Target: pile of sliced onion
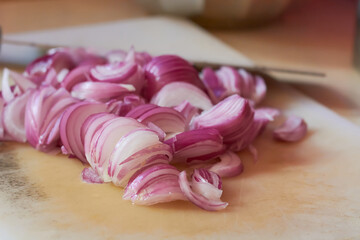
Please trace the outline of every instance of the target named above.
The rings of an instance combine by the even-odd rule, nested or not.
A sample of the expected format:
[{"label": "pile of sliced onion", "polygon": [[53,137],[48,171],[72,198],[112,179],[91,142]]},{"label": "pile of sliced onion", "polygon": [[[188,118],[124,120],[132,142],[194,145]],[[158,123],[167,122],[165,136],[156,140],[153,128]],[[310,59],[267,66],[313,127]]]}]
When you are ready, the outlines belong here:
[{"label": "pile of sliced onion", "polygon": [[[4,68],[0,101],[0,140],[7,141],[27,142],[39,151],[64,154],[80,160],[85,166],[80,176],[85,183],[110,183],[125,188],[123,199],[142,205],[149,205],[177,200],[188,201],[205,210],[214,211],[226,208],[228,203],[222,201],[222,184],[221,177],[235,177],[242,173],[244,168],[241,160],[236,152],[248,149],[257,158],[256,140],[271,122],[281,113],[277,108],[257,107],[265,96],[267,88],[264,80],[242,69],[238,70],[225,66],[217,70],[205,68],[200,75],[190,63],[180,57],[172,55],[151,56],[145,52],[114,50],[103,56],[91,50],[82,48],[73,49],[65,48],[56,48],[30,63],[22,74]],[[291,115],[284,123],[273,131],[274,139],[290,142],[299,141],[306,135],[307,126],[304,120]],[[178,163],[186,169],[181,172],[177,169]]]}]

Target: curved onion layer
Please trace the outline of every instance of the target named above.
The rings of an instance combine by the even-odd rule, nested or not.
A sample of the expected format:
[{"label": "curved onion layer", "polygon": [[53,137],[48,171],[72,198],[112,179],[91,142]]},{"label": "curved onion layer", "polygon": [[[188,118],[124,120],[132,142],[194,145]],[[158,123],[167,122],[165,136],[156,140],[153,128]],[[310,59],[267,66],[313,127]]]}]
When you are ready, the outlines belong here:
[{"label": "curved onion layer", "polygon": [[142,66],[146,65],[147,63],[151,61],[152,58],[151,55],[146,52],[135,52],[133,48],[132,47],[128,53],[126,51],[120,50],[113,50],[106,54],[106,57],[109,62],[109,63],[113,63],[125,61],[129,61],[134,62],[139,65]]},{"label": "curved onion layer", "polygon": [[105,102],[113,98],[117,98],[124,94],[133,92],[136,89],[132,85],[128,84],[119,84],[103,82],[82,82],[77,84],[72,88],[71,95],[76,98],[83,100],[84,99],[90,99]]},{"label": "curved onion layer", "polygon": [[[125,186],[132,175],[140,168],[147,165],[157,163],[168,163],[172,157],[172,152],[169,146],[160,142],[157,133],[149,129],[135,129],[122,137],[116,145],[110,157],[108,173],[113,183],[119,186]],[[166,156],[166,158],[159,158],[158,156]]]},{"label": "curved onion layer", "polygon": [[90,168],[84,168],[81,174],[82,180],[83,182],[88,183],[95,183],[99,184],[103,183],[102,179],[100,177],[96,172],[96,171],[89,167]]},{"label": "curved onion layer", "polygon": [[84,102],[80,102],[69,107],[63,114],[60,121],[60,136],[65,152],[69,154],[73,155],[83,162],[87,162],[86,161],[84,150],[84,144],[81,138],[81,127],[85,121],[87,117],[95,113],[104,112],[108,111],[105,104],[97,103]]},{"label": "curved onion layer", "polygon": [[3,140],[4,136],[4,128],[2,118],[3,120],[3,111],[5,104],[5,102],[1,95],[0,96],[0,140]]},{"label": "curved onion layer", "polygon": [[299,141],[304,138],[307,132],[307,125],[305,121],[301,118],[296,116],[290,116],[281,126],[274,130],[273,134],[274,138],[281,141],[290,142],[294,142]]},{"label": "curved onion layer", "polygon": [[208,110],[213,106],[210,100],[206,94],[202,90],[195,86],[189,83],[183,82],[172,82],[162,87],[160,91],[151,98],[151,103],[155,104],[159,106],[167,107],[171,107],[176,106],[180,104],[184,101],[188,101],[192,105],[202,110]]},{"label": "curved onion layer", "polygon": [[71,91],[72,87],[79,83],[89,81],[90,79],[89,75],[90,69],[94,66],[90,65],[83,65],[77,67],[72,70],[66,75],[64,79],[61,83],[61,87],[65,88],[67,91]]},{"label": "curved onion layer", "polygon": [[255,76],[251,74],[243,69],[238,71],[232,67],[224,66],[215,72],[209,68],[205,68],[202,73],[202,80],[213,102],[213,103],[217,103],[223,99],[234,94],[238,94],[256,104],[262,101],[266,94],[267,88],[265,82],[262,77],[255,75]]},{"label": "curved onion layer", "polygon": [[171,108],[165,107],[159,107],[155,105],[151,104],[144,104],[146,105],[141,105],[135,108],[129,112],[126,116],[131,117],[136,119],[140,122],[145,124],[152,123],[162,129],[165,133],[182,132],[186,129],[186,121],[182,114],[175,110]]},{"label": "curved onion layer", "polygon": [[145,100],[141,97],[137,95],[133,94],[128,94],[130,95],[126,95],[122,98],[118,99],[113,99],[107,102],[106,103],[108,107],[109,112],[119,116],[124,116],[130,112],[133,109],[141,105],[145,105]]},{"label": "curved onion layer", "polygon": [[131,200],[133,203],[141,205],[151,205],[159,203],[168,202],[178,200],[186,200],[180,188],[178,179],[179,171],[174,167],[168,164],[159,163],[144,167],[139,170],[132,176],[127,185],[124,192],[123,199],[127,200]]},{"label": "curved onion layer", "polygon": [[2,82],[2,98],[3,98],[5,102],[9,102],[14,99],[15,95],[14,97],[13,89],[10,86],[9,80],[10,74],[10,70],[6,68],[5,67],[3,71]]},{"label": "curved onion layer", "polygon": [[77,102],[77,100],[71,97],[69,93],[65,89],[61,88],[57,90],[50,86],[46,87],[43,87],[33,92],[28,100],[25,113],[25,122],[26,136],[29,143],[38,150],[48,152],[58,145],[60,137],[59,132],[60,116],[68,107]]},{"label": "curved onion layer", "polygon": [[[212,211],[222,210],[227,207],[228,203],[220,201],[220,197],[222,192],[221,187],[221,181],[217,181],[213,179],[215,173],[212,173],[204,169],[200,169],[202,177],[199,177],[200,173],[196,172],[194,177],[193,177],[191,187],[186,175],[186,171],[182,171],[179,175],[179,181],[180,187],[183,193],[192,203],[205,210]],[[197,179],[195,177],[199,178]],[[216,197],[219,196],[219,198]]]},{"label": "curved onion layer", "polygon": [[127,62],[120,62],[118,63],[108,64],[104,65],[100,65],[93,67],[90,71],[90,76],[94,81],[103,82],[113,83],[130,84],[135,87],[137,93],[140,92],[144,84],[144,74],[142,68],[135,63]]},{"label": "curved onion layer", "polygon": [[197,71],[185,60],[180,57],[173,55],[162,55],[152,59],[144,68],[145,72],[145,76],[147,83],[144,90],[144,94],[145,98],[149,99],[164,86],[169,83],[174,82],[187,82],[193,84],[198,87],[202,87],[200,80],[199,80]]},{"label": "curved onion layer", "polygon": [[[36,84],[23,75],[16,72],[10,70],[6,68],[4,68],[3,73],[4,74],[3,76],[4,78],[4,75],[11,78],[14,82],[21,92],[22,93],[26,91],[28,89],[34,89],[38,86]],[[9,83],[9,79],[5,79],[3,78],[3,85],[4,83],[8,85]],[[3,92],[4,90],[4,85],[3,87]],[[5,87],[6,89],[6,86]]]},{"label": "curved onion layer", "polygon": [[174,107],[174,109],[181,113],[185,118],[185,125],[188,126],[189,126],[191,122],[194,117],[199,115],[199,109],[190,104],[189,102],[185,100],[180,104]]},{"label": "curved onion layer", "polygon": [[45,78],[48,73],[49,69],[53,69],[57,72],[58,72],[63,69],[71,69],[75,67],[76,65],[72,57],[69,53],[61,51],[58,51],[51,54],[46,55],[35,60],[27,66],[25,72],[33,82],[39,85]]},{"label": "curved onion layer", "polygon": [[208,68],[204,68],[201,74],[201,79],[213,103],[218,103],[218,102],[226,97],[226,90],[222,83],[219,79],[216,74],[212,69],[207,67]]},{"label": "curved onion layer", "polygon": [[225,147],[223,145],[222,138],[217,129],[197,129],[199,130],[194,130],[180,133],[169,139],[164,142],[173,148],[174,154],[173,162],[179,162],[194,163],[201,162],[215,158],[221,154],[225,151]]},{"label": "curved onion layer", "polygon": [[31,94],[32,94],[32,90],[30,90],[12,100],[4,107],[2,117],[2,121],[4,126],[5,134],[7,134],[14,140],[18,142],[26,142],[25,119],[25,113],[26,105]]},{"label": "curved onion layer", "polygon": [[217,129],[222,136],[224,143],[229,144],[233,143],[242,139],[247,138],[246,133],[248,133],[248,129],[252,126],[254,113],[248,101],[244,99],[237,95],[233,95],[220,102],[210,109],[202,113],[198,116],[193,119],[191,126],[192,129],[196,129],[213,128]]},{"label": "curved onion layer", "polygon": [[223,154],[219,156],[220,160],[220,162],[216,163],[209,168],[208,170],[217,174],[221,177],[233,177],[239,175],[243,172],[244,168],[244,167],[241,160],[237,154],[231,151],[228,151]]},{"label": "curved onion layer", "polygon": [[[94,170],[96,170],[100,177],[106,182],[112,181],[108,174],[108,169],[110,158],[118,142],[123,136],[136,129],[142,129],[147,127],[135,120],[130,118],[121,117],[117,117],[112,119],[105,121],[100,128],[96,130],[91,138],[85,137],[85,141],[84,143],[86,151],[86,158],[87,160]],[[92,128],[92,124],[88,126]]]}]

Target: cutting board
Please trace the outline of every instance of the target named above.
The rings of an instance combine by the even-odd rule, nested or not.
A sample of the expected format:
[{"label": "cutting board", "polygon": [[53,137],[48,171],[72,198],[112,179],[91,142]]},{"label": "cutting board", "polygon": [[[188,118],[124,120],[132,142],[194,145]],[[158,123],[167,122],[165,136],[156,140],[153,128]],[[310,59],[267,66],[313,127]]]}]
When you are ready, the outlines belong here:
[{"label": "cutting board", "polygon": [[[287,114],[296,114],[305,118],[309,126],[309,132],[306,138],[298,143],[280,143],[273,140],[271,134],[272,124],[254,144],[259,152],[259,161],[254,163],[250,154],[246,151],[239,153],[245,165],[245,172],[237,177],[223,180],[224,193],[222,199],[230,203],[227,209],[217,212],[207,212],[196,207],[188,202],[176,202],[147,207],[134,205],[121,199],[123,190],[110,184],[88,184],[80,182],[80,174],[84,166],[78,161],[62,156],[53,156],[36,151],[26,144],[2,143],[0,149],[0,239],[14,240],[31,239],[177,239],[288,239],[360,239],[360,150],[358,146],[360,138],[360,128],[340,117],[330,110],[283,84],[268,80],[269,93],[263,105],[281,108]],[[154,54],[169,52],[178,53],[188,58],[216,61],[251,64],[251,61],[186,21],[174,19],[157,18],[105,24],[100,34],[101,25],[94,26],[98,34],[92,34],[91,45],[104,48],[128,48],[132,43],[111,36],[115,33],[122,32],[124,38],[133,39],[135,47],[141,50],[147,50]],[[11,37],[64,44],[69,43],[80,45],[88,42],[81,37],[90,34],[92,26],[74,28],[41,32],[25,34]],[[154,45],[148,42],[149,31],[144,31],[150,27],[155,30],[157,41]]]}]

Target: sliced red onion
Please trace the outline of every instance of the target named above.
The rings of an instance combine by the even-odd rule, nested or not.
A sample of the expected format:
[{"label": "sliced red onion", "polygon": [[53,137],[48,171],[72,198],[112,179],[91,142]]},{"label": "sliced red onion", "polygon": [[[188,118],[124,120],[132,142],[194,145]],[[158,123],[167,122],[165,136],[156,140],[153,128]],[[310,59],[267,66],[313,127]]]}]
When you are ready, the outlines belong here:
[{"label": "sliced red onion", "polygon": [[203,162],[215,158],[221,154],[225,151],[225,147],[223,145],[222,138],[217,129],[197,129],[199,130],[194,130],[180,133],[169,139],[164,142],[173,148],[174,154],[173,162],[179,162],[194,163]]},{"label": "sliced red onion", "polygon": [[166,156],[166,158],[160,158],[156,157],[155,161],[168,163],[172,157],[172,152],[169,146],[160,142],[157,133],[149,129],[142,129],[136,129],[123,136],[116,145],[110,157],[108,173],[113,183],[119,186],[125,186],[132,175],[139,169],[144,166],[155,163],[153,157],[159,155]]},{"label": "sliced red onion", "polygon": [[147,52],[135,52],[133,48],[132,47],[128,53],[122,50],[113,50],[106,54],[106,57],[109,62],[109,63],[113,63],[125,61],[129,61],[134,62],[141,66],[143,66],[150,62],[152,58]]},{"label": "sliced red onion", "polygon": [[94,136],[97,132],[104,124],[110,120],[115,119],[117,116],[113,114],[103,113],[95,113],[86,118],[83,125],[81,127],[81,137],[82,141],[84,144],[84,151],[89,164],[92,159],[91,156],[91,152],[93,149],[89,148],[93,146],[91,146],[92,140]]},{"label": "sliced red onion", "polygon": [[95,81],[102,82],[115,83],[130,84],[135,87],[137,93],[140,92],[144,84],[144,74],[142,68],[135,63],[127,62],[120,62],[118,63],[109,64],[103,65],[99,65],[95,67],[90,70],[90,77]]},{"label": "sliced red onion", "polygon": [[217,103],[223,99],[234,94],[238,94],[243,97],[256,104],[262,101],[266,94],[267,88],[265,82],[262,77],[253,75],[243,69],[237,70],[231,67],[223,66],[215,73],[211,68],[205,68],[202,73],[202,80],[204,84],[213,103]]},{"label": "sliced red onion", "polygon": [[[192,203],[205,210],[212,211],[222,210],[227,207],[228,203],[220,201],[220,198],[214,198],[222,194],[219,194],[221,190],[221,182],[214,181],[213,177],[215,173],[212,173],[202,168],[201,172],[206,172],[209,174],[201,174],[205,176],[198,180],[193,177],[192,184],[191,187],[189,183],[186,175],[186,171],[182,171],[179,175],[179,181],[180,187],[183,193]],[[210,198],[204,196],[205,192]],[[196,173],[196,177],[200,174]],[[209,179],[206,175],[210,175]],[[219,186],[219,182],[220,184],[220,189]]]},{"label": "sliced red onion", "polygon": [[147,125],[150,121],[151,122],[160,128],[166,133],[179,132],[183,132],[186,127],[186,121],[182,114],[175,110],[171,108],[165,107],[159,107],[155,105],[151,104],[147,104],[145,105],[141,105],[135,108],[129,112],[126,116],[134,118],[138,120],[138,121]]},{"label": "sliced red onion", "polygon": [[185,124],[187,126],[189,126],[191,122],[194,117],[199,115],[199,109],[190,104],[189,102],[185,100],[180,104],[174,107],[174,109],[181,113],[185,118],[186,119]]},{"label": "sliced red onion", "polygon": [[69,154],[73,155],[83,162],[87,162],[86,161],[84,150],[84,144],[81,138],[81,127],[85,121],[87,117],[95,113],[104,112],[108,111],[105,104],[97,103],[81,102],[76,104],[75,104],[66,109],[61,118],[60,125],[60,135],[62,143],[64,147]]},{"label": "sliced red onion", "polygon": [[226,90],[222,83],[219,79],[214,71],[210,68],[204,68],[201,74],[201,79],[211,99],[214,104],[218,103],[220,100],[225,98],[226,96]]},{"label": "sliced red onion", "polygon": [[285,121],[283,125],[274,130],[273,134],[274,138],[281,141],[290,142],[294,142],[299,141],[305,137],[307,132],[307,125],[305,121],[301,118],[293,115],[294,116],[291,116]]},{"label": "sliced red onion", "polygon": [[53,68],[56,72],[58,72],[64,68],[69,69],[73,69],[76,65],[72,57],[69,53],[61,51],[58,51],[51,54],[46,55],[35,60],[26,67],[26,73],[30,78],[33,82],[39,85],[45,78],[49,70]]},{"label": "sliced red onion", "polygon": [[198,77],[197,71],[185,60],[177,56],[173,55],[162,55],[152,59],[149,63],[145,65],[145,77],[147,81],[147,84],[144,90],[144,94],[145,98],[149,99],[165,85],[171,82],[187,82],[195,85],[201,88],[203,87]]},{"label": "sliced red onion", "polygon": [[3,111],[5,104],[5,102],[1,95],[0,96],[0,139],[1,141],[4,137],[4,132],[3,119],[2,121],[3,117]]},{"label": "sliced red onion", "polygon": [[73,87],[71,91],[71,95],[76,98],[83,100],[84,99],[90,99],[105,102],[113,98],[119,97],[124,94],[133,92],[135,89],[133,85],[127,84],[119,84],[103,82],[82,82],[77,84]]},{"label": "sliced red onion", "polygon": [[5,102],[9,102],[15,98],[13,91],[10,86],[9,79],[10,74],[10,70],[6,68],[5,67],[3,71],[2,82],[2,96]]},{"label": "sliced red onion", "polygon": [[45,73],[44,79],[42,83],[43,85],[47,85],[52,86],[56,88],[59,88],[57,87],[61,85],[60,84],[57,79],[57,71],[56,73],[55,69],[51,68],[51,70],[50,68],[46,74]]},{"label": "sliced red onion", "polygon": [[220,199],[220,198],[222,194],[222,183],[221,179],[219,175],[215,173],[202,168],[198,169],[194,169],[194,171],[192,175],[192,183],[191,185],[193,190],[208,199],[215,200]]},{"label": "sliced red onion", "polygon": [[64,79],[61,83],[61,87],[62,87],[69,91],[77,84],[83,82],[89,81],[90,79],[89,75],[90,69],[94,66],[90,65],[81,65],[83,66],[79,66],[70,71],[69,74],[66,75]]},{"label": "sliced red onion", "polygon": [[[89,150],[89,152],[86,152],[86,158],[91,166],[93,167],[104,181],[107,182],[112,181],[108,174],[108,168],[111,155],[114,150],[117,143],[123,136],[136,129],[144,129],[148,128],[134,119],[122,117],[117,117],[103,123],[101,127],[95,132],[90,140],[85,137],[85,144],[85,148]],[[88,144],[90,146],[86,146]]]},{"label": "sliced red onion", "polygon": [[248,129],[252,126],[254,113],[248,101],[244,99],[239,96],[234,94],[220,102],[210,109],[201,113],[200,115],[194,118],[191,125],[191,129],[216,128],[222,136],[224,143],[229,144],[237,141],[240,139],[245,139],[247,138],[246,134]]},{"label": "sliced red onion", "polygon": [[[35,89],[37,86],[37,85],[23,75],[13,71],[7,70],[6,71],[8,71],[9,75],[13,80],[14,81],[16,86],[18,86],[22,93],[28,89],[32,89],[31,88]],[[5,68],[4,71],[5,72]],[[4,79],[3,80],[4,82]]]},{"label": "sliced red onion", "polygon": [[18,142],[26,142],[25,121],[25,113],[26,105],[31,94],[32,94],[32,90],[28,90],[23,94],[17,97],[12,100],[4,107],[2,117],[2,121],[4,126],[5,134],[7,134],[14,140]]},{"label": "sliced red onion", "polygon": [[189,83],[185,82],[173,82],[169,83],[162,87],[160,91],[151,98],[151,103],[155,104],[159,106],[167,107],[171,107],[176,106],[180,104],[184,101],[187,101],[194,106],[200,109],[204,110],[208,110],[213,106],[210,100],[206,94],[199,88]]},{"label": "sliced red onion", "polygon": [[40,87],[38,90],[34,91],[28,100],[25,113],[25,122],[26,136],[29,143],[38,150],[46,152],[52,151],[57,145],[60,139],[59,127],[61,115],[68,107],[77,102],[65,89],[61,88],[57,90],[50,86],[45,87]]},{"label": "sliced red onion", "polygon": [[151,205],[159,203],[175,201],[176,200],[186,200],[180,188],[178,180],[179,172],[176,168],[168,164],[154,164],[147,167],[142,168],[135,173],[131,178],[124,192],[123,199],[127,200],[131,200],[133,203],[141,205]]},{"label": "sliced red onion", "polygon": [[82,175],[82,181],[86,183],[94,183],[99,184],[103,183],[103,181],[97,173],[92,168],[88,167],[89,168],[84,168],[81,175]]},{"label": "sliced red onion", "polygon": [[76,64],[76,65],[81,66],[90,65],[90,66],[106,64],[107,63],[107,59],[96,52],[92,50],[83,48],[62,48],[54,50],[57,51],[62,51],[67,53],[70,54],[73,60]]},{"label": "sliced red onion", "polygon": [[237,154],[231,151],[228,151],[223,154],[219,156],[220,160],[220,162],[216,163],[209,168],[208,170],[217,174],[221,177],[233,177],[238,175],[242,173],[244,169],[244,167],[241,160]]},{"label": "sliced red onion", "polygon": [[137,95],[133,94],[129,94],[119,99],[113,99],[107,102],[106,103],[108,107],[110,113],[112,113],[119,116],[124,116],[130,112],[133,109],[141,105],[145,105],[145,100],[141,97]]}]

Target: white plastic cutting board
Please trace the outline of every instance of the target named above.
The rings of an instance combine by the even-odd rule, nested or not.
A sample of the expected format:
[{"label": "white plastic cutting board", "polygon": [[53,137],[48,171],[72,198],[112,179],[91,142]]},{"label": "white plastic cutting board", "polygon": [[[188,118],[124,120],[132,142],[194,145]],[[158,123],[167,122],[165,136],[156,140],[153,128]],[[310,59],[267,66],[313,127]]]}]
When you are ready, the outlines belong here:
[{"label": "white plastic cutting board", "polygon": [[[269,82],[270,89],[265,104],[283,109],[287,114],[293,113],[304,117],[309,125],[309,134],[303,142],[293,144],[279,143],[272,140],[270,131],[266,131],[263,137],[255,143],[259,153],[259,161],[255,165],[247,151],[240,154],[245,164],[245,172],[236,178],[224,180],[224,191],[223,200],[229,202],[229,206],[226,210],[218,212],[206,212],[187,202],[176,202],[149,207],[135,206],[121,199],[122,190],[111,185],[93,185],[82,183],[79,178],[83,167],[78,161],[64,157],[47,155],[36,151],[25,144],[4,144],[0,148],[0,239],[12,240],[35,239],[169,239],[341,239],[360,239],[360,147],[360,129],[321,105],[286,86],[279,83]],[[206,33],[187,22],[172,19],[156,18],[108,24],[49,31],[12,36],[16,38],[41,41],[45,43],[92,46],[106,48],[127,48],[133,43],[138,50],[147,50],[154,54],[173,53],[189,58],[201,60],[252,64],[248,60]],[[96,29],[92,35],[92,29]]]}]

